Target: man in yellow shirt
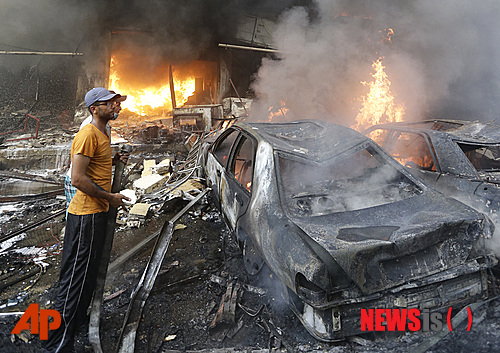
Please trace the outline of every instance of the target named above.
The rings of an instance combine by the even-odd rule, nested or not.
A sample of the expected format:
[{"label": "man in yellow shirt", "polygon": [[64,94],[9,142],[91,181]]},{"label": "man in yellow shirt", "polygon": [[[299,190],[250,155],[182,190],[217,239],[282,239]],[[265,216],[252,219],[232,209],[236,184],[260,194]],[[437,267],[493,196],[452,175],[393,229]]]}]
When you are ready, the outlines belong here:
[{"label": "man in yellow shirt", "polygon": [[75,330],[84,319],[94,291],[104,238],[106,231],[107,213],[109,206],[116,207],[124,205],[123,199],[130,200],[119,193],[111,193],[112,165],[119,157],[126,162],[127,156],[116,155],[113,159],[106,123],[114,118],[114,109],[120,95],[109,91],[102,87],[91,89],[85,96],[85,103],[92,115],[91,123],[83,127],[75,136],[71,147],[72,169],[71,177],[72,185],[78,189],[69,205],[59,282],[59,290],[54,308],[61,314],[61,325],[58,330],[52,331],[46,344],[46,352],[73,352]]}]

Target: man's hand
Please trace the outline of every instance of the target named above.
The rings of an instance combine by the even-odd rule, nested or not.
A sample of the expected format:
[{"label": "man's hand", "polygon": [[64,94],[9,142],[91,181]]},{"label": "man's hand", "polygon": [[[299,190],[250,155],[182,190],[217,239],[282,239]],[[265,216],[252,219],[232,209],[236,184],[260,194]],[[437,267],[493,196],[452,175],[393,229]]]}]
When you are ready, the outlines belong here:
[{"label": "man's hand", "polygon": [[124,206],[124,204],[123,200],[130,201],[132,200],[128,197],[127,197],[120,193],[110,193],[110,195],[108,199],[108,201],[111,207],[115,207],[116,208],[120,206]]},{"label": "man's hand", "polygon": [[129,153],[123,153],[117,152],[113,158],[113,160],[112,164],[115,165],[116,165],[117,161],[120,160],[125,164],[126,164],[130,155]]}]

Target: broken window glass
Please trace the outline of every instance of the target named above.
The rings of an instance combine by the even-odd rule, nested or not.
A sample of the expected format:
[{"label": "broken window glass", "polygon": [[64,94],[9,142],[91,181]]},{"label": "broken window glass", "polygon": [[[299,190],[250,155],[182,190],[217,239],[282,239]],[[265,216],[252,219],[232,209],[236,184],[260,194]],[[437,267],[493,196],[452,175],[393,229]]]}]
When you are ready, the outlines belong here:
[{"label": "broken window glass", "polygon": [[321,163],[316,163],[280,154],[278,158],[281,179],[285,196],[283,200],[291,213],[298,216],[309,217],[368,208],[398,201],[412,197],[420,192],[419,188],[409,179],[372,148],[368,148],[361,150],[355,151],[338,159]]},{"label": "broken window glass", "polygon": [[234,159],[228,171],[235,176],[236,180],[246,189],[250,192],[251,191],[253,158],[253,144],[251,140],[245,137],[242,137],[238,145],[235,155]]},{"label": "broken window glass", "polygon": [[459,143],[459,146],[465,154],[474,167],[479,171],[490,172],[496,172],[500,171],[500,146],[489,145],[474,145]]},{"label": "broken window glass", "polygon": [[215,156],[222,165],[225,166],[230,149],[238,133],[236,130],[232,130],[223,140],[219,142],[219,143],[215,148],[214,152],[213,152]]}]

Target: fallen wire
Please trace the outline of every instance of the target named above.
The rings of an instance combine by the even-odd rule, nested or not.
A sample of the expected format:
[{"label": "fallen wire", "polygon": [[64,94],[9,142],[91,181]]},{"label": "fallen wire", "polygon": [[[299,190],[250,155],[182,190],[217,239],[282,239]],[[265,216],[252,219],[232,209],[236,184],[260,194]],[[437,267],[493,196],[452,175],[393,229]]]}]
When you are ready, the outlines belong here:
[{"label": "fallen wire", "polygon": [[42,265],[38,263],[36,263],[40,268],[40,270],[37,275],[37,278],[27,287],[23,289],[25,291],[32,287],[35,283],[37,283],[41,276],[44,271],[44,269]]},{"label": "fallen wire", "polygon": [[0,236],[0,242],[2,242],[15,236],[25,232],[38,226],[46,222],[50,219],[54,217],[56,217],[65,213],[66,209],[64,208],[47,217],[19,229],[8,234],[7,234]]},{"label": "fallen wire", "polygon": [[12,282],[2,283],[0,285],[0,292],[6,288],[7,288],[15,284],[23,281],[39,273],[40,272],[35,273],[32,272],[28,273],[23,276],[17,278],[11,281]]},{"label": "fallen wire", "polygon": [[53,230],[54,217],[52,217],[50,225],[51,236],[55,239],[59,246],[60,245],[61,245],[60,239],[55,236],[54,237]]}]

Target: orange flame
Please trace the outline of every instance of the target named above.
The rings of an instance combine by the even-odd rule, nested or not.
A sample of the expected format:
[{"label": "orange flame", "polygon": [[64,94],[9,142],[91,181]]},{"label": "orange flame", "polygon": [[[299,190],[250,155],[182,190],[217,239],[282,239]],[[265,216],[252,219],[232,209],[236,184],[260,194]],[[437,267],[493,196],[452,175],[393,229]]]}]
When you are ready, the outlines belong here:
[{"label": "orange flame", "polygon": [[351,127],[356,130],[362,131],[371,126],[377,124],[403,121],[403,117],[405,113],[405,108],[404,103],[396,104],[394,96],[390,89],[391,82],[384,70],[385,68],[382,63],[382,58],[379,58],[372,66],[375,72],[372,76],[375,80],[371,82],[360,82],[365,86],[370,88],[366,96],[362,96],[362,106],[355,120],[355,124]]},{"label": "orange flame", "polygon": [[[157,109],[161,111],[172,111],[172,105],[170,91],[170,87],[168,83],[164,85],[144,87],[131,87],[120,81],[120,67],[118,61],[114,55],[111,59],[109,81],[109,89],[117,92],[123,95],[127,95],[127,99],[121,103],[122,109],[126,109],[139,115],[143,116]],[[183,81],[177,78],[174,71],[174,78],[175,96],[178,107],[185,103],[190,95],[194,94],[195,88],[195,78],[191,77]]]},{"label": "orange flame", "polygon": [[383,41],[392,42],[392,38],[394,35],[394,30],[391,28],[387,28],[378,32],[383,33],[385,34],[385,37],[381,40]]},{"label": "orange flame", "polygon": [[286,114],[287,114],[289,110],[286,106],[286,100],[282,100],[280,101],[280,105],[281,106],[276,109],[272,106],[268,109],[269,113],[268,118],[268,122],[272,122],[274,120],[279,119],[281,118],[286,119]]}]

